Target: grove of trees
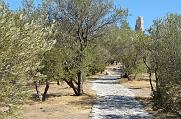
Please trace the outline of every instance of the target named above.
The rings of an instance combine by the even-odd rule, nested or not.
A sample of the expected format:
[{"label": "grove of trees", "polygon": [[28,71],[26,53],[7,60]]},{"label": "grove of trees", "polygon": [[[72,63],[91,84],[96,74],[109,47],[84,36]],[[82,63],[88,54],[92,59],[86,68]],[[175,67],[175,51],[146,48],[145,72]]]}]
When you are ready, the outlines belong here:
[{"label": "grove of trees", "polygon": [[[42,0],[42,4],[36,8],[33,0],[23,0],[22,6],[19,10],[15,11],[10,10],[7,4],[2,0],[0,0],[0,80],[0,107],[9,107],[8,113],[13,111],[14,105],[22,102],[25,97],[26,99],[29,81],[34,86],[39,100],[41,101],[45,101],[50,86],[50,82],[56,81],[58,85],[60,81],[64,82],[70,87],[76,96],[84,95],[83,84],[86,79],[86,76],[92,75],[98,72],[104,72],[106,65],[110,64],[115,61],[120,62],[126,77],[130,80],[134,79],[138,73],[149,73],[150,85],[152,92],[154,102],[156,107],[166,109],[164,110],[180,113],[181,109],[181,79],[181,34],[181,15],[177,14],[170,14],[163,18],[158,19],[154,21],[147,34],[140,32],[131,30],[126,19],[128,12],[127,10],[114,7],[114,2],[111,0]],[[45,85],[44,92],[40,92],[39,87],[42,83]],[[155,81],[156,85],[154,88],[152,76],[155,76]],[[0,118],[5,114],[0,112]]]},{"label": "grove of trees", "polygon": [[[0,47],[1,51],[0,58],[0,107],[8,107],[8,110],[4,110],[5,113],[9,113],[13,112],[14,105],[23,102],[24,98],[26,97],[29,83],[35,87],[38,99],[45,102],[46,97],[51,81],[62,81],[67,83],[73,90],[74,94],[78,96],[83,95],[83,83],[87,75],[91,75],[97,72],[103,72],[110,57],[108,51],[102,43],[103,41],[103,37],[107,32],[109,27],[115,24],[120,23],[126,18],[127,12],[126,10],[115,8],[112,0],[55,0],[49,1],[43,0],[40,6],[36,7],[33,0],[23,0],[22,8],[16,11],[11,11],[5,1],[1,0],[0,3],[0,41],[1,39]],[[40,92],[39,85],[45,84],[44,92]],[[4,113],[0,111],[0,116],[4,115]]]}]

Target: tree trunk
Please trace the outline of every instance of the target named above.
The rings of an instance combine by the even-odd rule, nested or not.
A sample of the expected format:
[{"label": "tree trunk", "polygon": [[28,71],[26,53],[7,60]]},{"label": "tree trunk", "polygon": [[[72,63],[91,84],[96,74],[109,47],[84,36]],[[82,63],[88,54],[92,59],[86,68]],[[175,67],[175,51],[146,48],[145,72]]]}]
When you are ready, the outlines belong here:
[{"label": "tree trunk", "polygon": [[126,78],[130,81],[131,79],[129,75],[127,74],[129,73],[123,73],[125,74],[121,77]]},{"label": "tree trunk", "polygon": [[42,96],[40,91],[39,90],[39,83],[36,81],[34,81],[35,88],[37,93],[37,95],[40,101],[42,101]]},{"label": "tree trunk", "polygon": [[116,62],[115,62],[117,66],[118,64],[117,60]]},{"label": "tree trunk", "polygon": [[121,77],[125,78],[128,78],[127,73],[123,73],[125,74]]},{"label": "tree trunk", "polygon": [[60,81],[58,79],[57,81],[57,85],[60,85]]},{"label": "tree trunk", "polygon": [[136,72],[133,78],[135,81],[137,74]]},{"label": "tree trunk", "polygon": [[68,81],[64,79],[64,80],[67,84],[68,85],[73,89],[74,93],[74,94],[78,96],[78,94],[79,96],[78,91],[74,85],[72,81]]},{"label": "tree trunk", "polygon": [[83,85],[82,76],[82,72],[80,70],[77,74],[78,84],[78,96],[84,95],[83,94]]},{"label": "tree trunk", "polygon": [[149,78],[151,89],[151,90],[153,94],[154,90],[151,77],[152,77],[152,74],[150,70],[149,72]]},{"label": "tree trunk", "polygon": [[154,99],[155,103],[153,104],[157,107],[162,106],[163,102],[164,103],[162,99],[162,96],[159,83],[159,79],[157,71],[157,69],[155,69],[155,73],[156,83],[156,91],[154,91]]},{"label": "tree trunk", "polygon": [[146,61],[146,57],[143,57],[143,61],[147,68],[147,72],[149,73],[149,78],[151,89],[151,90],[154,96],[154,91],[155,93],[153,86],[151,78],[152,76],[151,69],[148,65]]},{"label": "tree trunk", "polygon": [[45,89],[43,94],[42,101],[45,101],[49,87],[49,82],[46,78],[46,84]]},{"label": "tree trunk", "polygon": [[70,85],[72,85],[72,88],[76,96],[79,96],[78,90],[77,90],[72,81],[71,80]]},{"label": "tree trunk", "polygon": [[0,80],[3,80],[3,72],[0,71]]},{"label": "tree trunk", "polygon": [[127,78],[130,82],[131,79],[128,73],[125,73],[125,78]]},{"label": "tree trunk", "polygon": [[156,84],[156,97],[159,97],[160,93],[160,89],[158,79],[158,75],[156,70],[155,72]]},{"label": "tree trunk", "polygon": [[129,82],[130,81],[132,80],[128,74],[128,78],[127,76]]}]

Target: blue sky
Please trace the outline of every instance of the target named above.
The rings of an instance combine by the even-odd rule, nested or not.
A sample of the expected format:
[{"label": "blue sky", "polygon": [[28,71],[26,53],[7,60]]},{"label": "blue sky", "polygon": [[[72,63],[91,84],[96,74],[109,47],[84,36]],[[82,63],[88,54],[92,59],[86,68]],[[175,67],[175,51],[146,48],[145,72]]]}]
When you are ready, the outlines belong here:
[{"label": "blue sky", "polygon": [[[116,0],[115,2],[116,6],[118,6],[124,8],[128,8],[129,12],[132,15],[128,17],[128,20],[132,29],[134,29],[135,23],[138,16],[143,16],[145,25],[145,28],[148,29],[152,23],[153,20],[159,17],[163,17],[168,13],[181,13],[181,0]],[[8,2],[11,9],[15,9],[19,7],[21,2],[21,0],[4,0]],[[35,0],[36,2],[36,4],[40,4],[40,0]]]},{"label": "blue sky", "polygon": [[[7,4],[11,7],[10,8],[14,10],[20,7],[21,5],[21,1],[23,0],[4,0],[7,2],[5,3],[9,3]],[[36,5],[41,4],[41,0],[35,0],[35,3]]]},{"label": "blue sky", "polygon": [[162,17],[166,16],[167,13],[181,13],[181,0],[116,0],[116,2],[115,4],[124,8],[128,8],[129,12],[131,15],[128,19],[129,22],[131,27],[134,28],[136,21],[137,17],[139,16],[143,16],[144,20],[144,24],[146,29],[148,29],[152,24],[154,19],[159,18],[157,17]]}]

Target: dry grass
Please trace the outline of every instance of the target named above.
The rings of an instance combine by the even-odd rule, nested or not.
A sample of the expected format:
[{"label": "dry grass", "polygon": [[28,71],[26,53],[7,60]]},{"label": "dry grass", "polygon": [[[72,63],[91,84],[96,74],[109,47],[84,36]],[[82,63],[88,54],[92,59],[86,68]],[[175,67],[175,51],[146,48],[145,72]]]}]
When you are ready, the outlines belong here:
[{"label": "dry grass", "polygon": [[127,79],[124,79],[123,78],[124,82],[122,80],[122,85],[124,85],[128,87],[133,90],[134,93],[136,97],[150,97],[151,92],[150,87],[149,81],[141,80],[137,80],[127,81]]},{"label": "dry grass", "polygon": [[[138,76],[140,77],[135,80],[129,81],[126,79],[121,79],[120,83],[125,86],[131,89],[134,93],[136,97],[136,99],[140,101],[144,106],[145,110],[151,114],[152,114],[154,119],[181,119],[175,114],[167,113],[162,110],[155,109],[153,105],[153,102],[151,98],[151,90],[149,81],[148,76],[149,75],[144,74],[140,76]],[[153,84],[155,88],[155,83],[153,78]]]},{"label": "dry grass", "polygon": [[[88,77],[88,81],[85,82],[84,87],[84,91],[85,95],[81,96],[73,96],[73,92],[71,88],[70,88],[64,83],[62,83],[59,87],[55,82],[51,83],[48,93],[48,99],[44,102],[39,102],[34,100],[34,98],[27,100],[25,104],[21,105],[22,110],[21,113],[22,114],[21,118],[26,119],[88,119],[92,106],[96,98],[96,95],[91,88],[91,84],[92,85],[89,81],[91,80],[95,80],[101,77],[106,74],[107,74],[108,71],[106,70],[102,73],[98,73],[95,75]],[[43,91],[44,87],[43,86],[39,89],[42,91]],[[34,89],[29,92],[31,92],[35,93],[35,91]]]},{"label": "dry grass", "polygon": [[[94,101],[96,97],[94,93],[91,89],[91,84],[87,82],[86,81],[84,87],[85,95],[81,96],[74,96],[72,95],[73,93],[72,89],[70,88],[65,84],[64,83],[59,86],[55,83],[51,83],[50,88],[48,94],[48,99],[44,102],[39,102],[31,100],[33,99],[33,98],[26,101],[26,104],[24,104],[21,106],[22,110],[21,112],[22,114],[21,118],[26,119],[88,119],[90,111],[91,111],[92,104]],[[40,88],[43,89],[43,87]]]}]

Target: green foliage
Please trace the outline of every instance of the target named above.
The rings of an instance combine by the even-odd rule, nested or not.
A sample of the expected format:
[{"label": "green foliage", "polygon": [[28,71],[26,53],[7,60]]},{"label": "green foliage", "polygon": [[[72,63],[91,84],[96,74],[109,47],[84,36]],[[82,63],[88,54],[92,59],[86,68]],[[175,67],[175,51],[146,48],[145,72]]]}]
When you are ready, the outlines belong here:
[{"label": "green foliage", "polygon": [[46,77],[50,80],[58,79],[57,80],[61,77],[62,77],[62,70],[63,72],[62,61],[63,63],[61,51],[55,48],[53,48],[49,51],[48,51],[45,53],[43,58],[44,58],[42,62],[43,67],[44,66],[41,70],[42,73],[48,76]]},{"label": "green foliage", "polygon": [[41,28],[43,27],[33,21],[30,23],[24,23],[22,17],[24,16],[20,13],[14,14],[7,10],[3,10],[2,13],[0,25],[0,29],[1,33],[0,37],[1,41],[0,46],[1,51],[0,60],[1,62],[0,67],[2,76],[1,79],[6,77],[9,73],[13,75],[17,75],[18,76],[23,75],[29,70],[32,68],[36,69],[38,67],[41,60],[39,57],[44,52],[50,48],[50,44],[52,43],[48,41],[48,34],[50,29],[46,28]]},{"label": "green foliage", "polygon": [[[180,91],[181,79],[180,81],[181,76],[180,71],[181,67],[181,46],[180,48],[181,42],[181,30],[180,32],[181,24],[181,16],[176,14],[170,14],[165,18],[154,21],[154,23],[152,27],[151,28],[150,32],[153,40],[151,41],[149,46],[150,52],[149,62],[151,65],[152,70],[156,73],[157,83],[156,92],[157,90],[157,95],[156,95],[159,102],[157,104],[169,110],[176,111],[177,111],[181,110],[180,105],[181,104],[180,100],[181,94],[180,96]],[[158,95],[160,96],[158,99]]]},{"label": "green foliage", "polygon": [[2,106],[6,106],[10,108],[10,112],[11,111],[11,107],[12,109],[14,104],[18,104],[23,103],[23,101],[28,94],[26,91],[27,89],[27,87],[25,86],[22,87],[22,84],[18,83],[19,84],[13,84],[11,81],[11,83],[3,81],[0,81],[1,90],[0,91],[0,103],[1,101],[0,105]]},{"label": "green foliage", "polygon": [[87,73],[88,75],[92,75],[98,72],[103,72],[105,70],[106,64],[107,63],[110,56],[108,50],[99,42],[97,42],[97,45],[88,49],[87,48],[86,54],[86,58],[84,62],[85,62],[86,66],[87,70],[88,69]]},{"label": "green foliage", "polygon": [[27,78],[28,79],[33,79],[31,75],[29,78],[29,73],[30,71],[34,71],[40,67],[40,64],[42,59],[41,58],[44,53],[45,52],[50,49],[53,43],[53,40],[49,39],[50,37],[51,30],[52,26],[42,26],[42,23],[38,22],[37,21],[32,19],[27,22],[24,20],[25,16],[21,11],[18,11],[14,12],[10,11],[6,5],[2,2],[0,6],[4,6],[0,9],[0,50],[1,51],[0,56],[0,86],[1,84],[0,93],[0,105],[2,104],[6,106],[7,105],[12,104],[12,105],[19,101],[16,100],[21,100],[22,95],[26,95],[21,91],[24,89],[21,84],[25,83]]},{"label": "green foliage", "polygon": [[124,22],[121,26],[120,28],[114,27],[112,28],[110,33],[108,36],[108,40],[106,41],[106,45],[109,50],[112,57],[113,60],[114,58],[114,61],[121,62],[123,66],[124,67],[122,67],[124,71],[128,76],[132,74],[136,74],[145,70],[145,68],[142,61],[142,58],[144,54],[144,48],[143,50],[144,43],[147,38],[142,32],[133,32],[129,27],[127,22]]},{"label": "green foliage", "polygon": [[47,51],[44,55],[44,60],[42,61],[42,65],[44,65],[43,70],[42,68],[42,73],[48,76],[47,78],[51,80],[52,78],[58,80],[66,79],[69,80],[74,79],[76,78],[76,74],[79,70],[83,70],[81,71],[85,73],[83,74],[86,75],[95,74],[96,72],[100,72],[104,71],[109,55],[108,51],[102,46],[101,45],[97,43],[97,45],[86,49],[83,54],[83,57],[81,65],[79,63],[78,65],[77,56],[77,52],[74,51],[76,50],[72,50],[69,48],[62,48],[64,49],[53,48],[49,51]]},{"label": "green foliage", "polygon": [[69,49],[64,49],[64,50],[56,48],[52,48],[49,52],[48,50],[44,55],[44,58],[42,62],[42,66],[43,64],[44,66],[41,72],[46,75],[49,80],[58,80],[65,79],[70,80],[74,78],[75,78],[76,73],[78,69],[76,62],[76,59],[75,52]]},{"label": "green foliage", "polygon": [[[113,2],[110,0],[103,1],[101,0],[63,0],[59,1],[53,0],[44,2],[44,6],[46,6],[49,14],[49,18],[50,24],[56,24],[56,27],[54,29],[54,37],[56,40],[55,48],[59,50],[61,57],[62,61],[60,61],[62,65],[63,71],[62,69],[63,74],[61,78],[72,88],[77,87],[77,95],[83,95],[83,81],[88,73],[94,73],[98,71],[102,71],[105,67],[104,60],[96,50],[99,50],[98,47],[91,51],[94,47],[93,46],[97,43],[96,40],[100,39],[106,33],[108,28],[113,24],[120,22],[125,18],[127,11],[125,10],[113,8]],[[100,47],[100,53],[103,53],[103,51]],[[72,82],[74,82],[77,86],[73,86]],[[104,53],[103,57],[106,55]]]}]

